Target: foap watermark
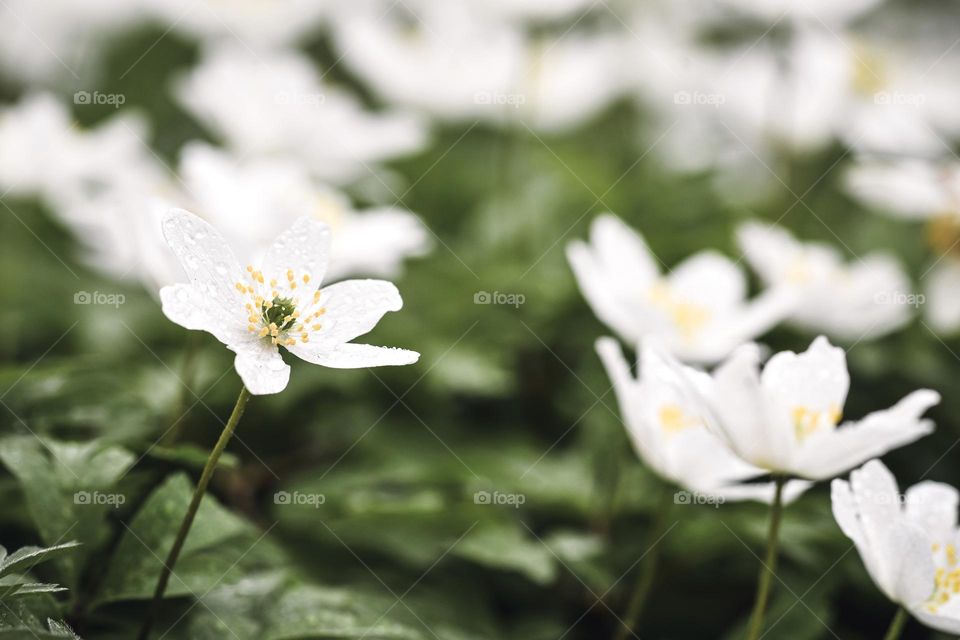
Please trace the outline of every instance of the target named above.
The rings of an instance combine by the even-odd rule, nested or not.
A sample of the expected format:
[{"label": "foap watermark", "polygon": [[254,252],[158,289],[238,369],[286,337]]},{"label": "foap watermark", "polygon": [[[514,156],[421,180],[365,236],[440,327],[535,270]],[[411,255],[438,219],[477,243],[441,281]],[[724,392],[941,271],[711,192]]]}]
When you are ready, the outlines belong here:
[{"label": "foap watermark", "polygon": [[326,498],[324,494],[312,493],[304,493],[297,491],[290,492],[284,491],[275,492],[274,499],[274,504],[285,506],[306,506],[317,508],[326,503]]},{"label": "foap watermark", "polygon": [[924,294],[898,291],[885,291],[875,294],[874,299],[875,304],[881,305],[910,306],[917,308],[925,304],[926,298]]},{"label": "foap watermark", "polygon": [[699,493],[701,492],[691,492],[684,490],[679,490],[674,495],[674,504],[681,505],[710,505],[717,508],[725,503],[725,499],[721,496]]},{"label": "foap watermark", "polygon": [[921,93],[907,93],[896,91],[892,92],[888,91],[881,91],[874,94],[874,103],[878,105],[894,105],[920,107],[926,103],[926,95]]},{"label": "foap watermark", "polygon": [[519,509],[526,501],[526,495],[519,493],[508,493],[497,491],[490,492],[481,490],[474,493],[473,500],[475,505],[510,506]]},{"label": "foap watermark", "polygon": [[73,501],[75,505],[90,506],[109,506],[116,509],[122,506],[126,501],[126,496],[121,493],[104,493],[97,491],[90,492],[86,491],[79,491],[74,494]]},{"label": "foap watermark", "polygon": [[484,291],[479,291],[474,294],[474,304],[481,305],[504,305],[513,306],[517,308],[525,303],[526,300],[525,295],[518,293],[508,293],[496,291],[492,292]]},{"label": "foap watermark", "polygon": [[81,305],[94,305],[113,306],[117,308],[125,303],[125,295],[118,293],[109,293],[96,291],[92,292],[84,291],[79,291],[74,294],[74,304]]},{"label": "foap watermark", "polygon": [[874,505],[894,505],[903,506],[907,505],[922,506],[924,503],[922,494],[919,495],[915,494],[909,496],[905,494],[897,493],[862,491],[857,494],[858,499]]},{"label": "foap watermark", "polygon": [[75,105],[109,105],[117,109],[126,102],[125,94],[119,93],[105,93],[95,90],[91,92],[84,90],[80,90],[74,93],[73,100]]},{"label": "foap watermark", "polygon": [[511,106],[518,109],[527,102],[524,94],[483,91],[479,92],[474,95],[474,102],[479,105]]},{"label": "foap watermark", "polygon": [[674,103],[678,105],[707,106],[718,108],[727,102],[724,94],[718,93],[712,93],[697,91],[679,91],[674,93]]},{"label": "foap watermark", "polygon": [[274,102],[279,105],[319,107],[325,103],[325,94],[317,92],[304,92],[282,91],[274,94]]}]

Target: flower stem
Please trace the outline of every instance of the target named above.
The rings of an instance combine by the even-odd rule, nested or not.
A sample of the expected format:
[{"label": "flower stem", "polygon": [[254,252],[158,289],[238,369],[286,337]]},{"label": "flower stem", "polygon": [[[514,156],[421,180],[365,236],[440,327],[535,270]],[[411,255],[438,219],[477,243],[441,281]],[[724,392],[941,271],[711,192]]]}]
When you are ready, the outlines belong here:
[{"label": "flower stem", "polygon": [[152,601],[138,636],[139,640],[147,640],[149,636],[170,577],[200,506],[202,500],[222,454],[232,437],[250,396],[249,391],[244,386],[241,391],[228,421],[216,444],[210,454],[204,467],[185,516],[181,524],[173,545],[168,554],[157,582]]},{"label": "flower stem", "polygon": [[775,573],[778,556],[779,532],[783,507],[783,490],[786,478],[777,474],[774,478],[775,484],[775,493],[773,502],[771,506],[766,554],[765,559],[761,566],[755,603],[750,619],[747,636],[748,640],[757,640],[760,636],[763,628],[764,616],[769,596],[772,579]]},{"label": "flower stem", "polygon": [[892,621],[888,630],[883,640],[897,640],[900,636],[903,628],[908,618],[907,610],[902,607],[899,607],[895,616]]},{"label": "flower stem", "polygon": [[615,640],[625,640],[629,636],[639,620],[653,584],[658,562],[660,546],[658,543],[664,534],[668,518],[674,499],[674,494],[670,487],[664,486],[662,496],[654,517],[653,525],[647,539],[646,555],[640,571],[634,591],[623,619],[619,625]]}]

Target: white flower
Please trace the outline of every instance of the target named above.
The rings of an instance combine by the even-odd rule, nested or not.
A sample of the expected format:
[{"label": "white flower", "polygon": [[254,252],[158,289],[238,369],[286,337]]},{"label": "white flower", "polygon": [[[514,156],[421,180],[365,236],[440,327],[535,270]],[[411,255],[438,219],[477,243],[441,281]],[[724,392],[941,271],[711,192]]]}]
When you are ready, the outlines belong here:
[{"label": "white flower", "polygon": [[180,175],[193,201],[192,208],[221,231],[242,260],[254,261],[265,251],[276,234],[304,214],[330,225],[332,236],[330,267],[325,277],[331,281],[354,275],[389,277],[398,276],[405,258],[426,254],[432,245],[429,233],[416,215],[398,208],[384,207],[356,211],[345,195],[311,177],[300,164],[280,158],[260,157],[240,159],[202,143],[191,143],[183,149],[180,165]]},{"label": "white flower", "polygon": [[133,112],[125,111],[110,118],[95,128],[85,130],[78,127],[64,104],[49,94],[41,93],[27,96],[18,104],[0,112],[0,185],[7,193],[36,196],[45,201],[56,213],[119,186],[144,184],[157,179],[162,172],[144,144],[149,135],[145,120]]},{"label": "white flower", "polygon": [[[418,110],[446,121],[507,123],[519,121],[533,128],[554,131],[572,128],[599,112],[624,91],[622,34],[610,32],[589,35],[572,31],[559,37],[529,36],[517,25],[499,18],[500,9],[483,4],[452,0],[415,6],[367,7],[365,11],[352,7],[341,12],[334,21],[335,40],[344,62],[388,102]],[[511,2],[511,7],[522,12],[526,9]]]},{"label": "white flower", "polygon": [[225,40],[234,39],[248,46],[261,49],[292,44],[315,29],[326,13],[328,3],[316,0],[286,0],[282,2],[262,2],[254,0],[141,0],[154,15],[160,20],[165,31],[176,30],[207,40]]},{"label": "white flower", "polygon": [[567,247],[567,254],[582,293],[599,319],[630,343],[637,343],[644,336],[656,336],[668,350],[683,360],[708,363],[720,360],[738,346],[771,328],[791,310],[794,296],[789,292],[771,292],[751,301],[746,300],[746,281],[743,272],[729,259],[714,252],[702,252],[689,258],[666,275],[661,275],[656,260],[641,236],[611,214],[598,217],[591,225],[591,242],[574,241]]},{"label": "white flower", "polygon": [[159,226],[161,215],[153,199],[171,195],[170,177],[146,145],[149,135],[145,121],[129,111],[121,112],[93,129],[85,130],[75,126],[65,106],[46,93],[26,97],[20,104],[0,114],[0,189],[16,195],[37,197],[75,235],[82,249],[81,259],[91,267],[112,277],[139,281],[152,291],[173,281],[178,268],[162,241]]},{"label": "white flower", "polygon": [[829,0],[724,0],[725,4],[763,19],[781,21],[807,20],[835,25],[852,20],[864,14],[882,2],[882,0],[847,0],[843,2],[836,2]]},{"label": "white flower", "polygon": [[394,284],[385,281],[351,280],[318,289],[327,267],[329,231],[322,223],[303,217],[276,238],[264,257],[261,268],[242,268],[228,245],[213,227],[188,211],[173,209],[163,222],[163,233],[191,281],[161,289],[162,310],[170,320],[188,329],[208,331],[236,353],[235,368],[252,395],[282,392],[288,383],[290,369],[279,354],[280,345],[305,361],[327,367],[348,368],[412,364],[420,355],[411,351],[350,343],[353,339],[370,331],[386,312],[399,310],[403,304]]},{"label": "white flower", "polygon": [[925,317],[935,331],[950,332],[960,329],[960,248],[960,163],[953,161],[937,161],[914,159],[891,161],[861,159],[847,175],[847,186],[853,195],[871,207],[903,219],[928,221],[929,229],[928,238],[937,260],[923,272],[925,300]]},{"label": "white flower", "polygon": [[341,90],[324,84],[309,59],[292,51],[253,53],[235,46],[221,45],[207,52],[201,63],[178,84],[176,93],[181,103],[217,135],[223,138],[237,155],[275,155],[301,162],[317,177],[341,184],[373,172],[371,165],[419,150],[425,142],[426,131],[420,119],[396,112],[375,113],[366,111],[357,99]]},{"label": "white flower", "polygon": [[[767,472],[742,461],[729,451],[720,439],[707,429],[703,405],[690,393],[687,385],[692,384],[697,387],[709,384],[709,376],[705,373],[679,364],[647,342],[640,347],[640,378],[635,380],[619,345],[611,337],[597,340],[596,348],[613,383],[628,434],[639,457],[661,477],[687,490],[731,500],[759,500],[771,502],[775,488],[771,483],[753,484],[743,482]],[[809,487],[810,482],[790,481],[785,489],[785,499],[789,502]]]},{"label": "white flower", "polygon": [[414,108],[448,121],[466,120],[475,118],[496,119],[503,109],[491,104],[494,96],[508,94],[516,62],[521,57],[522,37],[519,32],[470,10],[462,1],[428,3],[412,12],[403,5],[389,6],[349,7],[337,14],[334,20],[334,39],[344,63],[381,96],[391,103]]},{"label": "white flower", "polygon": [[801,243],[781,227],[751,221],[738,228],[738,239],[745,256],[766,286],[791,288],[798,293],[797,307],[790,317],[795,324],[806,329],[853,341],[880,336],[904,325],[911,317],[909,301],[920,300],[910,290],[909,280],[896,259],[891,255],[879,252],[871,253],[848,264],[834,247],[823,243]]},{"label": "white flower", "polygon": [[895,478],[879,460],[872,460],[850,474],[850,481],[834,479],[831,486],[833,514],[842,531],[853,541],[868,572],[875,583],[888,598],[901,605],[925,625],[951,635],[960,634],[960,568],[957,552],[960,532],[957,525],[958,491],[949,485],[928,481],[914,485],[901,497]]},{"label": "white flower", "polygon": [[846,182],[848,189],[854,196],[875,209],[906,220],[924,220],[939,216],[952,214],[960,217],[960,162],[919,159],[882,160],[863,156],[847,173]]},{"label": "white flower", "polygon": [[578,18],[581,12],[591,10],[593,3],[589,0],[487,0],[481,3],[476,3],[478,9],[488,12],[490,15],[507,19],[521,21],[525,20],[534,21],[556,21],[564,19]]},{"label": "white flower", "polygon": [[926,410],[939,402],[940,395],[930,390],[919,390],[908,395],[890,409],[875,412],[858,421],[840,422],[849,385],[845,353],[820,336],[805,353],[782,352],[775,354],[760,371],[760,350],[752,344],[741,347],[713,373],[706,399],[714,419],[709,424],[735,453],[745,461],[775,473],[783,473],[816,480],[830,478],[870,459],[933,432],[933,423],[920,417]]},{"label": "white flower", "polygon": [[3,38],[0,38],[0,68],[8,74],[34,86],[52,84],[73,83],[99,69],[100,55],[111,36],[131,26],[144,22],[144,13],[139,0],[91,0],[81,3],[70,0],[47,0],[41,3],[30,0],[4,0],[0,5],[0,14],[4,27]]}]

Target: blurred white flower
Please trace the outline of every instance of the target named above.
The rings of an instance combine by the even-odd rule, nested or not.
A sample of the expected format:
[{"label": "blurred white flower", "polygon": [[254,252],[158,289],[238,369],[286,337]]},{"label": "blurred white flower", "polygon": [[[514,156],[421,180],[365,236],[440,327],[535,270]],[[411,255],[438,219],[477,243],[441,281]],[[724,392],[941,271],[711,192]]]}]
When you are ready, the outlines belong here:
[{"label": "blurred white flower", "polygon": [[163,220],[163,233],[191,282],[165,287],[160,293],[166,317],[187,329],[207,331],[236,353],[235,368],[249,391],[255,395],[279,393],[288,385],[290,369],[279,354],[280,345],[305,361],[327,367],[348,368],[413,364],[420,355],[407,350],[350,343],[353,339],[370,331],[386,312],[399,310],[403,304],[394,284],[377,280],[351,280],[318,289],[327,269],[329,230],[324,224],[303,216],[275,239],[258,270],[251,264],[244,270],[225,241],[213,227],[188,211],[174,209]]},{"label": "blurred white flower", "polygon": [[567,246],[567,255],[582,293],[598,317],[628,343],[638,343],[642,337],[656,336],[669,351],[686,361],[709,363],[722,359],[736,347],[770,329],[791,311],[795,296],[789,291],[772,291],[747,301],[747,285],[743,272],[730,259],[711,251],[704,251],[689,258],[665,275],[661,274],[655,258],[640,235],[610,213],[597,218],[591,226],[590,243],[576,240]]},{"label": "blurred white flower", "polygon": [[845,353],[820,336],[805,353],[782,352],[775,354],[760,371],[760,350],[755,344],[743,345],[714,372],[706,396],[713,418],[708,424],[741,459],[767,470],[815,480],[829,479],[867,460],[909,443],[933,431],[933,422],[920,418],[926,410],[939,402],[940,395],[930,389],[912,392],[890,409],[875,412],[858,421],[840,423],[849,385]]},{"label": "blurred white flower", "polygon": [[922,274],[925,299],[925,317],[933,329],[940,332],[951,332],[960,329],[960,162],[907,159],[890,161],[874,159],[862,159],[847,173],[848,190],[857,198],[872,208],[903,219],[928,221],[928,239],[937,260]]},{"label": "blurred white flower", "polygon": [[850,21],[863,15],[884,1],[882,0],[846,0],[842,2],[827,0],[722,0],[725,4],[734,9],[744,12],[762,20],[787,21],[803,20],[828,24],[834,26]]},{"label": "blurred white flower", "polygon": [[488,12],[494,16],[512,20],[539,21],[555,21],[565,19],[577,19],[579,13],[591,9],[595,3],[591,0],[485,0],[474,3],[479,9]]},{"label": "blurred white flower", "polygon": [[[708,429],[702,403],[690,394],[687,385],[704,387],[710,383],[708,374],[682,365],[647,342],[640,347],[640,377],[635,379],[618,343],[609,337],[597,341],[596,347],[614,387],[629,437],[639,457],[661,477],[687,490],[731,500],[758,500],[769,502],[773,500],[774,488],[772,483],[745,483],[752,478],[765,475],[766,471],[742,461],[729,451],[721,440]],[[788,503],[809,487],[811,483],[803,481],[790,481],[785,488],[785,499]]]},{"label": "blurred white flower", "polygon": [[871,207],[894,216],[910,220],[924,220],[943,215],[960,215],[960,162],[904,158],[893,160],[863,157],[849,170],[846,181],[849,191],[857,198]]},{"label": "blurred white flower", "polygon": [[892,28],[852,31],[823,19],[783,20],[780,37],[747,38],[719,45],[711,35],[726,27],[715,9],[699,15],[679,15],[671,9],[637,11],[632,20],[631,67],[644,70],[633,81],[640,102],[653,112],[646,126],[645,151],[652,148],[674,168],[684,171],[712,171],[722,196],[738,202],[758,200],[779,186],[789,188],[789,167],[780,165],[789,156],[819,151],[838,140],[860,152],[929,154],[941,152],[960,131],[960,85],[954,81],[960,65],[952,50],[953,34],[940,34],[922,24],[912,28],[910,37]]},{"label": "blurred white flower", "polygon": [[33,86],[62,84],[90,77],[94,67],[99,61],[98,52],[112,36],[131,26],[145,22],[143,0],[90,0],[80,3],[70,0],[4,0],[0,5],[0,22],[4,27],[3,36],[0,40],[0,68],[9,75]]},{"label": "blurred white flower", "polygon": [[867,570],[874,582],[889,599],[901,605],[925,625],[951,635],[960,634],[960,566],[958,562],[957,546],[960,535],[957,525],[958,491],[947,484],[925,481],[910,487],[902,497],[895,478],[880,460],[872,460],[850,474],[850,480],[834,479],[831,486],[833,514],[842,531],[854,543]]},{"label": "blurred white flower", "polygon": [[166,171],[147,146],[149,132],[145,121],[131,111],[124,111],[92,129],[84,130],[74,123],[66,107],[48,94],[26,97],[21,103],[0,114],[0,188],[11,194],[36,197],[75,235],[82,249],[82,259],[90,266],[113,277],[140,281],[150,290],[172,281],[176,271],[167,251],[162,248],[159,211],[151,204],[151,199],[174,193]]},{"label": "blurred white flower", "polygon": [[26,96],[20,103],[0,112],[0,186],[7,192],[15,195],[40,197],[59,213],[77,201],[108,191],[116,185],[147,182],[156,178],[158,170],[142,141],[149,137],[145,120],[133,112],[123,111],[91,129],[81,129],[72,118],[67,107],[51,95],[43,93]]},{"label": "blurred white flower", "polygon": [[497,119],[507,105],[493,105],[493,96],[508,96],[515,66],[522,55],[523,40],[520,32],[474,11],[462,0],[424,4],[415,13],[405,4],[384,7],[371,4],[351,6],[338,13],[333,23],[335,40],[344,64],[353,70],[376,92],[390,103],[413,108],[445,120]]},{"label": "blurred white flower", "polygon": [[275,155],[301,162],[315,175],[326,180],[343,183],[371,173],[374,164],[419,150],[425,142],[425,127],[418,118],[392,111],[380,113],[366,111],[357,99],[340,89],[324,84],[309,59],[292,51],[255,53],[225,44],[208,51],[200,64],[178,83],[176,93],[181,103],[238,154]]},{"label": "blurred white flower", "polygon": [[281,2],[264,2],[257,0],[141,0],[152,14],[157,17],[165,30],[176,30],[204,40],[236,40],[244,46],[259,49],[293,44],[316,29],[332,3],[321,0],[285,0]]},{"label": "blurred white flower", "polygon": [[642,122],[641,153],[655,153],[672,170],[684,173],[710,172],[720,197],[739,203],[762,200],[780,186],[772,177],[770,166],[776,166],[776,158],[755,113],[743,114],[742,106],[733,105],[734,101],[752,103],[766,80],[754,67],[753,48],[747,45],[729,51],[707,45],[708,35],[724,17],[716,3],[704,3],[693,0],[675,0],[635,10],[630,17],[629,60],[629,68],[639,71],[632,74],[632,84],[637,100],[648,115]]},{"label": "blurred white flower", "polygon": [[911,304],[916,306],[922,298],[911,292],[910,283],[896,258],[886,253],[874,252],[847,264],[837,249],[825,243],[801,243],[780,226],[751,221],[738,228],[738,240],[746,258],[766,286],[790,288],[797,292],[797,304],[789,319],[798,326],[814,332],[823,332],[840,339],[856,341],[878,337],[903,326],[911,318]]},{"label": "blurred white flower", "polygon": [[335,40],[345,63],[388,102],[416,109],[446,121],[522,122],[537,129],[555,131],[577,126],[610,104],[625,88],[623,65],[623,35],[612,31],[590,34],[573,31],[556,36],[529,36],[515,25],[497,18],[496,9],[461,0],[426,3],[419,7],[363,5],[342,11],[334,21]]},{"label": "blurred white flower", "polygon": [[392,277],[400,273],[404,259],[425,254],[432,247],[429,232],[415,215],[399,208],[386,207],[355,211],[347,196],[315,180],[297,163],[273,157],[238,159],[203,143],[190,143],[182,152],[180,173],[196,211],[220,230],[241,257],[254,261],[267,249],[273,237],[301,216],[307,215],[329,225],[332,235],[330,266],[325,278],[336,280],[349,275]]}]

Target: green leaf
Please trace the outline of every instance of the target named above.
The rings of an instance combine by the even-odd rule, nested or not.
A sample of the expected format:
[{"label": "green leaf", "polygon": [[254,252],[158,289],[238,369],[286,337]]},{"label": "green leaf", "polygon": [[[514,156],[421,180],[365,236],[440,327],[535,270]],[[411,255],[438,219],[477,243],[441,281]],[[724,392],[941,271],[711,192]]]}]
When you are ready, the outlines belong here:
[{"label": "green leaf", "polygon": [[[56,544],[68,537],[82,540],[91,549],[104,539],[108,531],[105,520],[109,511],[126,499],[113,491],[116,483],[135,461],[133,454],[119,447],[107,445],[99,441],[80,444],[30,436],[16,436],[0,440],[0,460],[16,477],[26,498],[28,509],[42,540],[48,544]],[[83,554],[71,554],[59,559],[58,564],[64,574],[64,582],[75,587]]]},{"label": "green leaf", "polygon": [[45,584],[32,582],[24,576],[13,574],[0,578],[0,601],[11,598],[37,594],[42,593],[52,593],[66,591],[67,589],[55,584]]},{"label": "green leaf", "polygon": [[517,571],[539,584],[549,584],[556,576],[557,571],[556,558],[545,545],[531,536],[521,525],[512,523],[490,524],[481,525],[472,530],[451,550],[451,554],[468,559],[488,567]]},{"label": "green leaf", "polygon": [[40,563],[54,558],[80,546],[80,542],[72,541],[60,545],[44,548],[34,546],[22,547],[12,554],[6,555],[6,548],[0,547],[0,576],[6,575],[15,569],[19,572],[23,572]]},{"label": "green leaf", "polygon": [[[126,530],[111,561],[99,603],[129,599],[147,599],[151,597],[158,576],[191,500],[194,487],[185,474],[178,474],[169,478],[150,496]],[[202,502],[166,592],[167,597],[201,594],[225,578],[229,571],[239,573],[244,566],[239,561],[256,562],[269,547],[266,541],[256,543],[259,536],[250,525],[221,506],[212,495],[207,495]]]}]

